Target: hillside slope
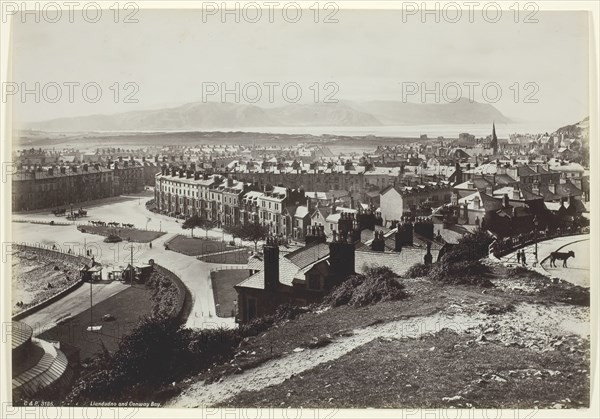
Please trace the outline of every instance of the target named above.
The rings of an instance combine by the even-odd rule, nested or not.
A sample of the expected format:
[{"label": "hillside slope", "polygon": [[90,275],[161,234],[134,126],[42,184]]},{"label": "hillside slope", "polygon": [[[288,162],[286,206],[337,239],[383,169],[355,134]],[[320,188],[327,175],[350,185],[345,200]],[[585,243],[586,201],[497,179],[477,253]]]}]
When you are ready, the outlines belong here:
[{"label": "hillside slope", "polygon": [[309,407],[330,408],[371,407],[377,408],[402,407],[462,407],[545,408],[578,407],[589,405],[589,293],[585,289],[562,282],[554,284],[546,278],[520,271],[509,272],[503,266],[493,266],[491,278],[496,287],[484,290],[475,286],[445,286],[422,279],[403,280],[409,298],[356,308],[346,306],[314,310],[293,320],[278,324],[258,336],[244,339],[232,361],[180,384],[181,393],[166,404],[172,407],[221,406],[234,407]]}]

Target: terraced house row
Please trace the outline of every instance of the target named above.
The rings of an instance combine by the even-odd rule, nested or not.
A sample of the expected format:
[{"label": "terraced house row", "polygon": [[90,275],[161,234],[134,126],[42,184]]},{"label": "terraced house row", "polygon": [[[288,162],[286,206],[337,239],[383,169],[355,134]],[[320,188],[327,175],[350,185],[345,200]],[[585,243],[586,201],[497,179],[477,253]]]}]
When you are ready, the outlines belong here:
[{"label": "terraced house row", "polygon": [[90,164],[86,163],[80,164],[42,166],[41,164],[30,166],[19,165],[11,177],[12,183],[12,211],[25,211],[73,204],[130,193],[134,193],[142,191],[145,185],[144,176],[145,167],[138,161],[119,158],[119,160]]},{"label": "terraced house row", "polygon": [[215,223],[219,226],[227,226],[236,225],[252,222],[258,222],[269,227],[272,234],[282,235],[286,236],[292,232],[292,218],[294,214],[289,214],[287,208],[288,203],[294,203],[306,200],[303,191],[276,186],[272,187],[265,186],[260,191],[257,183],[247,183],[227,176],[197,172],[193,165],[188,168],[162,167],[155,180],[155,202],[157,210],[161,213],[183,219],[196,215],[202,219]]}]

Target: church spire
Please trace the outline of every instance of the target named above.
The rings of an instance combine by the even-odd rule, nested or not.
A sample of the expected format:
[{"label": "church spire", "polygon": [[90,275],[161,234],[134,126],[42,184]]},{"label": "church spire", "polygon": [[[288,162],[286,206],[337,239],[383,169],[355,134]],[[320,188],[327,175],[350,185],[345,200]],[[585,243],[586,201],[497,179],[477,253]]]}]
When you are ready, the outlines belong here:
[{"label": "church spire", "polygon": [[493,122],[493,126],[492,135],[491,144],[490,144],[493,150],[493,154],[496,155],[497,155],[498,149],[498,141],[495,128],[495,122]]}]

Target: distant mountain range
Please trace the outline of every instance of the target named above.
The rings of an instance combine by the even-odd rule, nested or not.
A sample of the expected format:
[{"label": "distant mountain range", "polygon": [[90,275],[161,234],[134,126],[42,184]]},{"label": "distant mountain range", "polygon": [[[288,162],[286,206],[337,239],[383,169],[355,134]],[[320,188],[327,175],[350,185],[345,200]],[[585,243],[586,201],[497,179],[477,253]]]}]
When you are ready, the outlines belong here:
[{"label": "distant mountain range", "polygon": [[253,105],[209,102],[205,103],[190,103],[171,108],[120,113],[108,115],[95,115],[62,118],[24,124],[23,128],[57,132],[92,131],[151,131],[226,129],[236,129],[255,127],[292,127],[304,126],[308,127],[325,126],[350,127],[392,125],[460,124],[499,123],[512,122],[492,105],[473,102],[463,98],[454,103],[434,104],[425,104],[405,103],[397,101],[372,101],[357,103],[344,101],[339,103],[293,104],[270,108]]}]

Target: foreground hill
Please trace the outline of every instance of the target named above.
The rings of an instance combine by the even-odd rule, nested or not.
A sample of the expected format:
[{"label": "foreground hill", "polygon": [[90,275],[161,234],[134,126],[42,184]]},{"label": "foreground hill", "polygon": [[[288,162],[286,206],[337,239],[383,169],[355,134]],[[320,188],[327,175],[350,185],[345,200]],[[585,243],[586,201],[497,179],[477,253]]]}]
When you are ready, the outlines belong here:
[{"label": "foreground hill", "polygon": [[511,270],[495,264],[488,275],[495,287],[483,289],[477,286],[444,285],[425,279],[402,279],[408,297],[398,301],[388,301],[362,307],[345,306],[314,309],[291,320],[278,323],[265,332],[243,340],[231,361],[178,384],[182,392],[166,404],[172,407],[220,406],[235,407],[264,407],[347,408],[356,407],[393,408],[430,407],[575,408],[589,405],[589,295],[587,290],[563,282],[553,283],[540,275],[521,269]]}]

